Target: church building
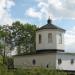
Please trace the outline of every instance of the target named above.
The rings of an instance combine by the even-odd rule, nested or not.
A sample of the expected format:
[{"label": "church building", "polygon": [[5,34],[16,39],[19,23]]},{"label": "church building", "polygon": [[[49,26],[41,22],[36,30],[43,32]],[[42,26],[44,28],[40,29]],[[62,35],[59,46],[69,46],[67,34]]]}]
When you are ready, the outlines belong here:
[{"label": "church building", "polygon": [[65,30],[57,26],[52,24],[52,20],[50,18],[47,20],[47,24],[43,26],[36,30],[36,52],[37,53],[28,55],[20,56],[15,56],[14,59],[14,67],[16,68],[20,67],[19,68],[21,67],[22,68],[28,68],[37,67],[41,67],[53,69],[56,69],[68,71],[75,71],[75,53],[66,53],[64,49],[64,36]]}]

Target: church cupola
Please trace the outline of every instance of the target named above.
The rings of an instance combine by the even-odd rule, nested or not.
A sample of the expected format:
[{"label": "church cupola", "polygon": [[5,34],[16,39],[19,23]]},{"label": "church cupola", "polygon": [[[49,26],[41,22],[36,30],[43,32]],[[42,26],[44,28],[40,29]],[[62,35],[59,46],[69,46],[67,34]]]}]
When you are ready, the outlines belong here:
[{"label": "church cupola", "polygon": [[36,35],[36,52],[59,52],[57,51],[61,52],[64,52],[64,36],[65,30],[57,26],[52,24],[52,20],[50,18],[47,20],[47,24],[43,26],[38,29],[37,28]]},{"label": "church cupola", "polygon": [[47,21],[47,24],[51,24],[51,21],[50,16]]}]

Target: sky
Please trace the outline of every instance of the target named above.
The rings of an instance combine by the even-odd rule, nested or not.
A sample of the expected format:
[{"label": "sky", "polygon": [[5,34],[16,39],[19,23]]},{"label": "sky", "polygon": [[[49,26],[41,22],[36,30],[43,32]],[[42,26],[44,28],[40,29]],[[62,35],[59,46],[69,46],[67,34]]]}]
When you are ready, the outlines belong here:
[{"label": "sky", "polygon": [[66,30],[65,37],[65,51],[68,52],[75,52],[75,0],[0,0],[0,25],[4,25],[8,24],[11,25],[12,23],[13,22],[18,20],[19,21],[23,23],[29,23],[34,24],[40,27],[41,26],[45,25],[47,22],[48,17],[50,16],[51,20],[52,18],[52,23],[60,27],[65,29]]}]

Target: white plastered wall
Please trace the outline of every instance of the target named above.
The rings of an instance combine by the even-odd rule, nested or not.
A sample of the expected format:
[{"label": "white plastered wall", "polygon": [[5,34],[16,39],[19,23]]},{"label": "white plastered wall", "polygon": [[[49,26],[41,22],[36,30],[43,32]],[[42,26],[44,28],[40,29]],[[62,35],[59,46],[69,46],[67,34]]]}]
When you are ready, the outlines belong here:
[{"label": "white plastered wall", "polygon": [[[45,54],[40,54],[32,55],[18,56],[14,57],[14,64],[15,68],[22,67],[20,68],[24,68],[37,67],[47,67],[47,63],[50,69],[51,68],[55,68],[56,60],[56,54],[54,53],[51,54],[49,53]],[[36,64],[34,66],[33,64],[32,60],[33,61],[34,58],[36,60]]]},{"label": "white plastered wall", "polygon": [[[36,50],[40,50],[49,49],[55,49],[64,50],[64,32],[57,30],[53,30],[55,29],[51,30],[53,29],[48,29],[44,30],[40,30],[36,32]],[[52,43],[48,43],[48,33],[52,33]],[[62,35],[62,44],[59,44],[58,41],[58,34],[61,33]],[[40,33],[42,37],[42,43],[39,44],[39,38],[38,37]]]},{"label": "white plastered wall", "polygon": [[[75,72],[75,54],[70,54],[62,53],[58,53],[56,56],[56,69],[65,70],[72,70],[73,71],[74,70]],[[62,63],[60,64],[58,64],[58,59],[61,59],[62,61]],[[71,63],[71,59],[74,59],[74,63],[72,65]]]}]

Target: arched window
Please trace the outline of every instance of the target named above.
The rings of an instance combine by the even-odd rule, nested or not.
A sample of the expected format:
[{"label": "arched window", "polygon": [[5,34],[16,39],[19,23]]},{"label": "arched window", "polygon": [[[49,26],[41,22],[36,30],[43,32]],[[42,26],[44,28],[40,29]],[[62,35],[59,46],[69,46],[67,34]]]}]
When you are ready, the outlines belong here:
[{"label": "arched window", "polygon": [[61,59],[58,59],[58,63],[59,65],[63,62],[62,61]]},{"label": "arched window", "polygon": [[36,60],[34,58],[32,62],[33,64],[34,66],[36,64]]},{"label": "arched window", "polygon": [[71,64],[74,64],[74,59],[71,59]]},{"label": "arched window", "polygon": [[52,43],[52,33],[48,33],[48,43]]},{"label": "arched window", "polygon": [[49,68],[49,64],[47,64],[46,67]]},{"label": "arched window", "polygon": [[62,44],[62,34],[59,34],[59,44]]},{"label": "arched window", "polygon": [[39,45],[42,41],[42,37],[40,33],[39,36]]}]

